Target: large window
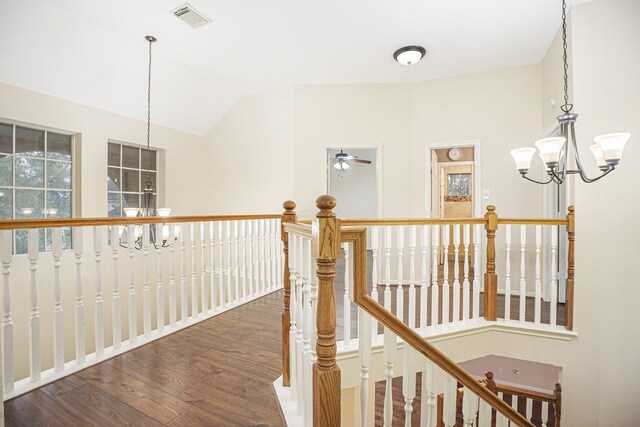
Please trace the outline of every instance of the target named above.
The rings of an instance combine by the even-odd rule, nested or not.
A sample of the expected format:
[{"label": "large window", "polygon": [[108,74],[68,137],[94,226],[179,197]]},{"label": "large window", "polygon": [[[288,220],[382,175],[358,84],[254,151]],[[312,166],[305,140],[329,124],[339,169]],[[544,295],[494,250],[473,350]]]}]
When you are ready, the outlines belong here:
[{"label": "large window", "polygon": [[[72,218],[72,199],[73,137],[70,133],[55,132],[28,126],[0,123],[0,219]],[[15,253],[19,254],[27,252],[27,230],[16,230],[15,235]],[[49,249],[51,241],[51,229],[46,232],[40,229],[40,250]],[[63,235],[63,246],[68,249],[71,244],[70,230],[64,230]]]},{"label": "large window", "polygon": [[151,202],[151,208],[156,209],[157,183],[157,153],[154,149],[149,151],[145,148],[137,147],[114,142],[108,142],[108,166],[107,175],[108,207],[108,217],[117,217],[124,216],[123,209],[128,207],[137,208],[142,207],[143,193],[147,180],[151,181],[154,192]]}]

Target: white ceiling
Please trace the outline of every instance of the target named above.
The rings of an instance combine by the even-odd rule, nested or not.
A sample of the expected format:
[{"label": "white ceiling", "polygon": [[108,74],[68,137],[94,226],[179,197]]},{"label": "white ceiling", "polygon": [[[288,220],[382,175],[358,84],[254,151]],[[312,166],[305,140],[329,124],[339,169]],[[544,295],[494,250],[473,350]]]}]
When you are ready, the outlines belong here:
[{"label": "white ceiling", "polygon": [[[240,96],[272,88],[295,84],[413,82],[534,63],[541,60],[560,24],[560,0],[327,0],[314,2],[306,0],[189,0],[190,4],[214,22],[195,30],[170,14],[184,0],[4,0],[0,17],[0,81],[132,117],[146,119],[147,34],[154,34],[159,40],[154,46],[152,122],[204,136]],[[427,58],[415,66],[405,67],[394,62],[392,52],[406,44],[421,44],[429,51]]]}]

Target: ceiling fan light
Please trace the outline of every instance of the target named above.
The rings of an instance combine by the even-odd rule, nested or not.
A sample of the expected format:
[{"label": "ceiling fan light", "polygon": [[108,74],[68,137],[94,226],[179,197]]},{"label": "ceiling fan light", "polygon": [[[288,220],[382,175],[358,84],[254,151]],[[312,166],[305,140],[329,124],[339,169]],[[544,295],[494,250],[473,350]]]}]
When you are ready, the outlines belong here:
[{"label": "ceiling fan light", "polygon": [[334,164],[334,168],[335,168],[339,170],[345,170],[349,168],[351,166],[346,162],[341,160],[335,163]]},{"label": "ceiling fan light", "polygon": [[625,146],[630,137],[630,133],[614,133],[610,134],[607,134],[595,137],[594,140],[601,150],[604,160],[609,164],[617,164],[621,158]]},{"label": "ceiling fan light", "polygon": [[409,66],[414,64],[420,61],[426,54],[426,50],[421,46],[412,45],[403,47],[395,51],[393,56],[396,61],[401,64]]},{"label": "ceiling fan light", "polygon": [[554,166],[558,164],[560,157],[561,152],[566,140],[564,137],[552,137],[548,138],[541,139],[535,142],[535,146],[537,147],[540,152],[541,157],[547,166]]},{"label": "ceiling fan light", "polygon": [[536,151],[536,149],[532,147],[525,147],[516,149],[509,151],[514,160],[516,164],[518,170],[526,172],[530,169],[531,161]]}]

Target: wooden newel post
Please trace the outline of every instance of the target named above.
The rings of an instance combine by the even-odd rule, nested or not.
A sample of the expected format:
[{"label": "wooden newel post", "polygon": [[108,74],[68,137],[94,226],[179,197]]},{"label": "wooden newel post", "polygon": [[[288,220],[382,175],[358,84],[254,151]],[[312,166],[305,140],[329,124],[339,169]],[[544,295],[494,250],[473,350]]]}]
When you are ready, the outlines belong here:
[{"label": "wooden newel post", "polygon": [[575,210],[574,206],[570,206],[568,209],[567,221],[568,220],[567,232],[568,236],[568,252],[566,288],[566,302],[565,306],[566,312],[566,319],[565,326],[567,330],[573,330],[574,286],[575,262]]},{"label": "wooden newel post", "polygon": [[485,226],[487,234],[487,252],[486,271],[484,277],[484,316],[486,320],[493,321],[497,320],[497,276],[495,272],[495,258],[496,254],[495,245],[495,236],[498,224],[498,218],[495,212],[495,206],[489,204],[485,218],[488,220]]},{"label": "wooden newel post", "polygon": [[491,371],[486,371],[482,380],[482,384],[493,393],[497,395],[497,388],[496,384],[494,380],[494,373]]},{"label": "wooden newel post", "polygon": [[283,386],[290,387],[290,345],[289,341],[290,323],[290,297],[291,287],[289,267],[288,246],[288,235],[283,228],[286,223],[296,223],[296,215],[294,211],[296,204],[290,200],[283,203],[284,212],[281,219],[281,237],[283,244],[284,261],[283,264],[284,308],[282,314],[282,362]]},{"label": "wooden newel post", "polygon": [[562,388],[560,383],[556,383],[555,386],[554,392],[555,398],[554,407],[555,423],[555,427],[560,427],[561,413]]},{"label": "wooden newel post", "polygon": [[318,197],[316,205],[320,211],[316,215],[312,225],[313,243],[313,255],[317,262],[318,291],[316,324],[317,328],[317,337],[316,346],[317,360],[313,367],[313,427],[334,427],[340,425],[341,413],[341,379],[340,370],[336,362],[336,308],[334,282],[336,271],[336,260],[340,255],[340,221],[336,217],[333,209],[336,205],[336,199],[328,195]]}]

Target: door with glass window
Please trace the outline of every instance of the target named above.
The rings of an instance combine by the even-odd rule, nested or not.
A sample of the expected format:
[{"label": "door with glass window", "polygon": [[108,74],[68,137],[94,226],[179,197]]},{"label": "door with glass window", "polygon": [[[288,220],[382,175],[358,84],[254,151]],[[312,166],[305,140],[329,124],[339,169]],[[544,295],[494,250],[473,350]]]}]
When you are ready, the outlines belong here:
[{"label": "door with glass window", "polygon": [[[454,165],[441,164],[439,178],[439,216],[442,218],[473,218],[473,166],[472,162],[461,164],[463,162],[458,162]],[[453,226],[449,226],[449,254],[453,254],[453,239],[454,235],[453,230]],[[440,263],[444,262],[442,251],[440,251],[441,256]],[[441,243],[443,237],[441,234]]]}]

